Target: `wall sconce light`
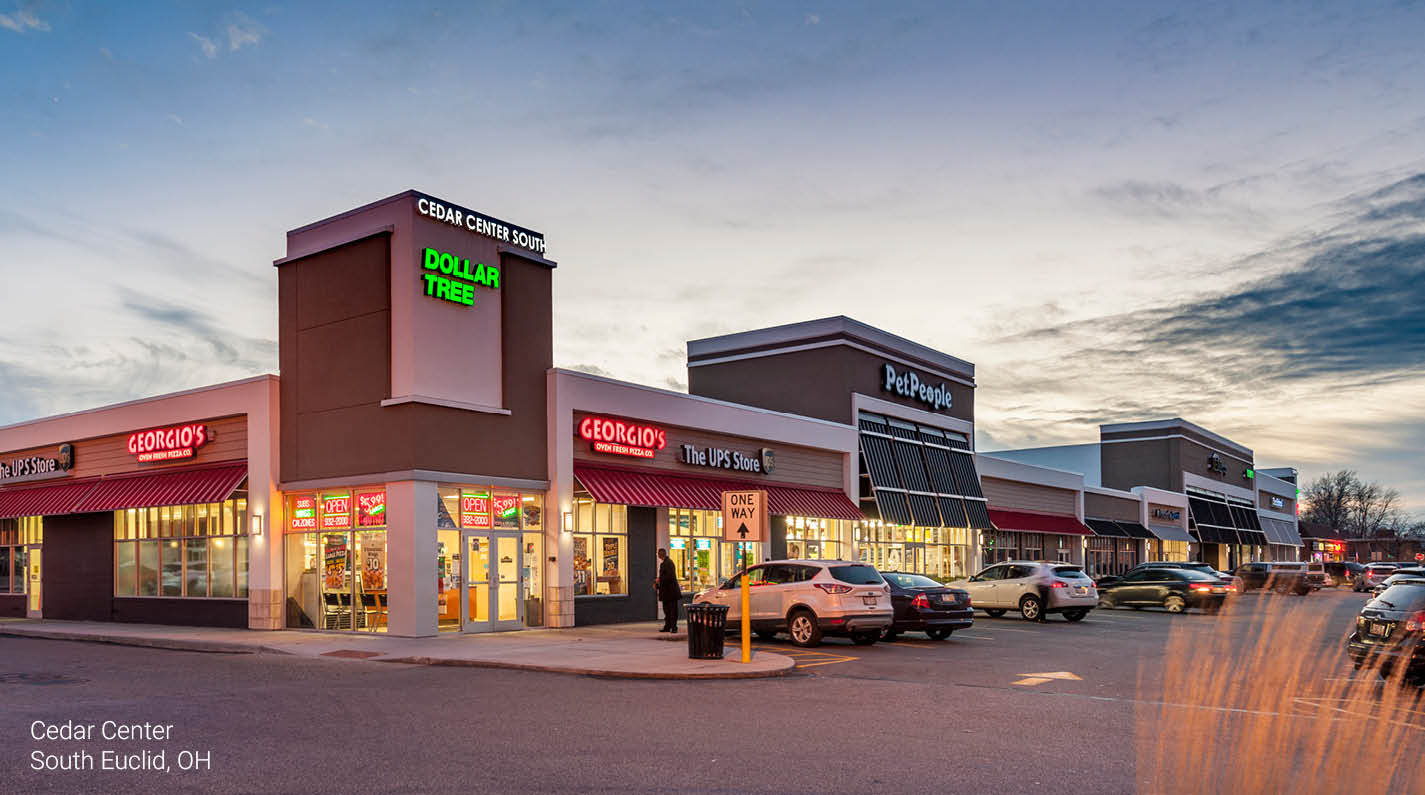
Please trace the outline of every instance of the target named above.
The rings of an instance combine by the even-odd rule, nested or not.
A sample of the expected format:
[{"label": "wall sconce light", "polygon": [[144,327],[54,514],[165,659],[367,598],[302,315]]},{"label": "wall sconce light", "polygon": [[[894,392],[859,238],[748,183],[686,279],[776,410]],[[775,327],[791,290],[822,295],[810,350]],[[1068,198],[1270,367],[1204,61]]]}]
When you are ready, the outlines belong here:
[{"label": "wall sconce light", "polygon": [[260,514],[256,514],[251,517],[251,536],[262,536],[263,532],[263,516]]},{"label": "wall sconce light", "polygon": [[564,533],[572,533],[574,526],[574,518],[573,513],[569,511],[565,511],[562,515],[562,528]]}]

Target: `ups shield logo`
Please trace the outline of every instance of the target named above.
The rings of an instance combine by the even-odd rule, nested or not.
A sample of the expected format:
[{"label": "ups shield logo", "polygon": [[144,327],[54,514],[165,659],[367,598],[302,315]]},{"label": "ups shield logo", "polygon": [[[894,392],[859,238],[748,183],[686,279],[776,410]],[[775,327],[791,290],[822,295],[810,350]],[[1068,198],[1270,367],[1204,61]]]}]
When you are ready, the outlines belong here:
[{"label": "ups shield logo", "polygon": [[761,469],[763,473],[768,474],[773,472],[775,464],[775,456],[774,451],[770,448],[760,448]]}]

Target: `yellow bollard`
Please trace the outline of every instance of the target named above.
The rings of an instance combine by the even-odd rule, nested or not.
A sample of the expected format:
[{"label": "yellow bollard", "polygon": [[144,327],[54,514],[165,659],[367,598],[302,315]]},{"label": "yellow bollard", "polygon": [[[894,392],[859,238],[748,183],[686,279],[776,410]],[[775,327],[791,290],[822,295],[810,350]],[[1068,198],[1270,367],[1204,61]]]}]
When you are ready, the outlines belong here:
[{"label": "yellow bollard", "polygon": [[741,663],[750,663],[751,657],[750,638],[751,634],[750,615],[750,591],[748,574],[745,569],[741,581]]}]

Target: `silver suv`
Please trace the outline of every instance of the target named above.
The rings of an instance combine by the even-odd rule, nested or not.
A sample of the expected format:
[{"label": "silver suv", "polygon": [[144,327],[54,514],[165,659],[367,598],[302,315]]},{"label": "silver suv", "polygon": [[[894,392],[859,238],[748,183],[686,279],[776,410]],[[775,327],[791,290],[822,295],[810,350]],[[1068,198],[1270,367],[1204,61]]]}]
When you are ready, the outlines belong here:
[{"label": "silver suv", "polygon": [[1016,610],[1027,620],[1042,620],[1047,614],[1060,613],[1069,621],[1082,621],[1098,603],[1098,593],[1094,582],[1075,564],[1050,561],[1008,561],[991,566],[970,578],[949,583],[953,587],[962,588],[970,593],[972,606],[994,617],[1002,616],[1008,610]]},{"label": "silver suv", "polygon": [[795,645],[805,647],[819,645],[824,635],[848,636],[859,645],[872,645],[893,622],[893,610],[889,587],[876,569],[869,565],[839,560],[782,560],[767,562],[750,568],[729,579],[720,586],[696,595],[694,603],[710,603],[729,606],[728,625],[733,626],[741,620],[740,577],[748,576],[750,595],[750,623],[757,637],[766,639],[786,631]]}]

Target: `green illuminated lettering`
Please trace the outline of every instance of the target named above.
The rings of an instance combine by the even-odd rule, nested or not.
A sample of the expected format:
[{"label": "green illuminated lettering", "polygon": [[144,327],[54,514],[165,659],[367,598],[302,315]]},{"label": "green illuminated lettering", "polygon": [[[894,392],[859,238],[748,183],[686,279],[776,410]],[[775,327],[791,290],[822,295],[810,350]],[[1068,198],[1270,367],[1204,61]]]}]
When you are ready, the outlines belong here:
[{"label": "green illuminated lettering", "polygon": [[439,252],[431,248],[425,248],[423,251],[423,267],[428,270],[432,270],[436,269],[439,256]]},{"label": "green illuminated lettering", "polygon": [[425,283],[425,295],[430,296],[434,296],[434,283],[439,277],[433,274],[423,274],[423,279]]},{"label": "green illuminated lettering", "polygon": [[474,302],[474,295],[473,284],[463,284],[458,285],[461,287],[460,302],[468,306],[472,306]]},{"label": "green illuminated lettering", "polygon": [[441,273],[449,275],[454,268],[455,258],[451,253],[440,253],[438,263],[438,268]]}]

